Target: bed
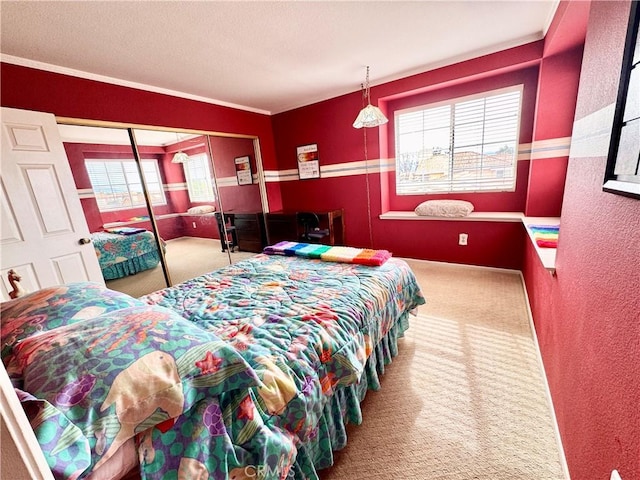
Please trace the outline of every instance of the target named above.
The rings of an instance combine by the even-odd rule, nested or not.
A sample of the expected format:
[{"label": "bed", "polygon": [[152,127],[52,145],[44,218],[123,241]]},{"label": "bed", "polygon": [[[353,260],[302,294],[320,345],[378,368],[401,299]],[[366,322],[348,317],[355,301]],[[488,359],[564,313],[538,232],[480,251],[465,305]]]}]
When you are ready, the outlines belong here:
[{"label": "bed", "polygon": [[122,227],[106,231],[91,233],[92,240],[103,276],[105,280],[112,280],[135,274],[142,271],[156,267],[160,260],[155,238],[152,232],[142,229],[127,227]]},{"label": "bed", "polygon": [[[70,285],[62,297],[49,293],[32,305],[45,305],[39,309],[3,304],[3,362],[25,402],[35,402],[47,415],[35,412],[35,433],[44,425],[56,432],[44,435],[44,450],[54,457],[47,459],[59,478],[82,478],[95,467],[104,467],[121,446],[136,440],[141,478],[217,478],[318,479],[317,471],[333,464],[333,452],[346,445],[346,423],[361,423],[360,403],[368,389],[379,389],[379,375],[397,352],[397,340],[408,327],[408,314],[425,301],[407,263],[393,257],[378,267],[289,256],[259,254],[249,259],[137,299],[96,286]],[[163,385],[150,366],[164,363],[141,360],[153,354],[173,358],[170,385],[181,385],[183,395],[163,401],[163,408],[139,400],[139,392],[117,402],[109,392],[115,388],[125,391],[133,385]],[[68,467],[73,438],[85,443],[85,460]],[[125,405],[145,405],[144,411],[123,415]],[[82,425],[75,435],[68,434],[69,423]],[[78,358],[68,360],[69,351],[77,352]],[[96,357],[86,358],[88,347]],[[147,391],[144,398],[158,398]]]}]

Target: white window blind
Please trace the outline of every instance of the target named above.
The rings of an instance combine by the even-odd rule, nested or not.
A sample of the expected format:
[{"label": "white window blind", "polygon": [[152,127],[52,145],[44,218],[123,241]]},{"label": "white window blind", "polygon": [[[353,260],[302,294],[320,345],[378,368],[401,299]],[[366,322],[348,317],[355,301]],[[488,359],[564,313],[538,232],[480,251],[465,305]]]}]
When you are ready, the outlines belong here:
[{"label": "white window blind", "polygon": [[398,195],[433,193],[493,191],[513,191],[515,187],[518,139],[522,88],[518,87],[490,92],[477,96],[454,99],[447,102],[399,111],[395,114],[396,148],[396,191]]},{"label": "white window blind", "polygon": [[189,197],[191,202],[210,202],[216,200],[214,192],[209,160],[206,154],[192,155],[188,161],[183,164]]},{"label": "white window blind", "polygon": [[[134,160],[100,160],[86,159],[85,165],[98,206],[100,211],[109,211],[146,206],[141,179],[136,164]],[[141,163],[151,201],[153,206],[166,205],[166,199],[158,167],[157,160],[143,160]]]}]

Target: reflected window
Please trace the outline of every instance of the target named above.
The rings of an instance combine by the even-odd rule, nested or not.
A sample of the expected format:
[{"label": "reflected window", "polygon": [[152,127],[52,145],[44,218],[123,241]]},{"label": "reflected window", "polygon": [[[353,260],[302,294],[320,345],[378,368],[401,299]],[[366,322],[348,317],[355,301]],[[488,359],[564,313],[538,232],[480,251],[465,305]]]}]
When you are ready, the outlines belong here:
[{"label": "reflected window", "polygon": [[206,154],[191,155],[188,161],[183,164],[184,170],[189,196],[191,202],[210,202],[216,200],[212,184],[212,178],[209,161]]},{"label": "reflected window", "polygon": [[[103,212],[146,206],[141,180],[135,160],[100,160],[86,159],[85,164],[99,210]],[[151,201],[154,206],[166,205],[166,200],[157,162],[156,160],[143,160],[141,164]]]}]

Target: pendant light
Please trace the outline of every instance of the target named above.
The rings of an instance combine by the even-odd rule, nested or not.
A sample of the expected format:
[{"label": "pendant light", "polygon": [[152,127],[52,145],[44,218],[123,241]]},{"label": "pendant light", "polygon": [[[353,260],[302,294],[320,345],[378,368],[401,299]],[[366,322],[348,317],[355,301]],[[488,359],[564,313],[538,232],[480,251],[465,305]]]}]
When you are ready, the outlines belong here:
[{"label": "pendant light", "polygon": [[366,101],[367,105],[361,110],[353,124],[353,128],[372,127],[376,127],[384,124],[388,122],[388,120],[378,107],[372,105],[370,99],[369,70],[369,66],[367,66],[366,75],[366,80],[363,86],[363,96]]},{"label": "pendant light", "polygon": [[[185,153],[180,150],[172,157],[171,163],[176,163],[176,164],[188,162],[189,158],[189,156]],[[181,142],[180,141],[177,131],[176,133],[177,143]]]}]

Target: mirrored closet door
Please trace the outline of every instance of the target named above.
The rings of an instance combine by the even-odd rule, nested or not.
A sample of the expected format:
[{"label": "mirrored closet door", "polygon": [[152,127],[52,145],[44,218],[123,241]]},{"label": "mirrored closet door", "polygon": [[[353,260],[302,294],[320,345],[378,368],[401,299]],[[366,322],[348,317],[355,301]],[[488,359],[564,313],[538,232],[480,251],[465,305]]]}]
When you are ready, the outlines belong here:
[{"label": "mirrored closet door", "polygon": [[137,297],[214,270],[260,252],[266,236],[262,219],[266,206],[266,191],[261,173],[260,156],[257,139],[240,136],[221,136],[198,132],[112,124],[84,125],[73,119],[59,119],[59,126],[97,254],[108,287]]},{"label": "mirrored closet door", "polygon": [[[134,129],[133,133],[139,152],[155,151],[162,169],[163,185],[163,202],[152,205],[152,210],[165,251],[165,258],[170,277],[171,284],[176,284],[228,265],[231,261],[230,252],[224,251],[221,245],[221,234],[218,220],[223,214],[216,185],[216,181],[207,135],[188,132]],[[144,140],[152,133],[165,139],[162,145]],[[145,183],[149,192],[155,192],[159,189],[145,177]]]},{"label": "mirrored closet door", "polygon": [[[91,238],[105,281],[110,288],[128,293],[136,297],[168,286],[167,272],[163,265],[139,167],[128,129],[75,125],[59,125],[59,129],[78,191],[85,217],[91,233]],[[155,159],[145,155],[140,165],[143,170],[159,174]],[[157,196],[151,196],[151,202],[158,202]],[[137,274],[135,282],[130,281]]]},{"label": "mirrored closet door", "polygon": [[255,146],[254,138],[237,138],[214,136],[209,136],[209,142],[218,190],[218,202],[224,212],[224,233],[222,237],[222,248],[231,253],[232,262],[262,251],[266,243],[266,232],[263,212],[265,211],[263,203],[261,177],[256,156],[260,152]]}]

